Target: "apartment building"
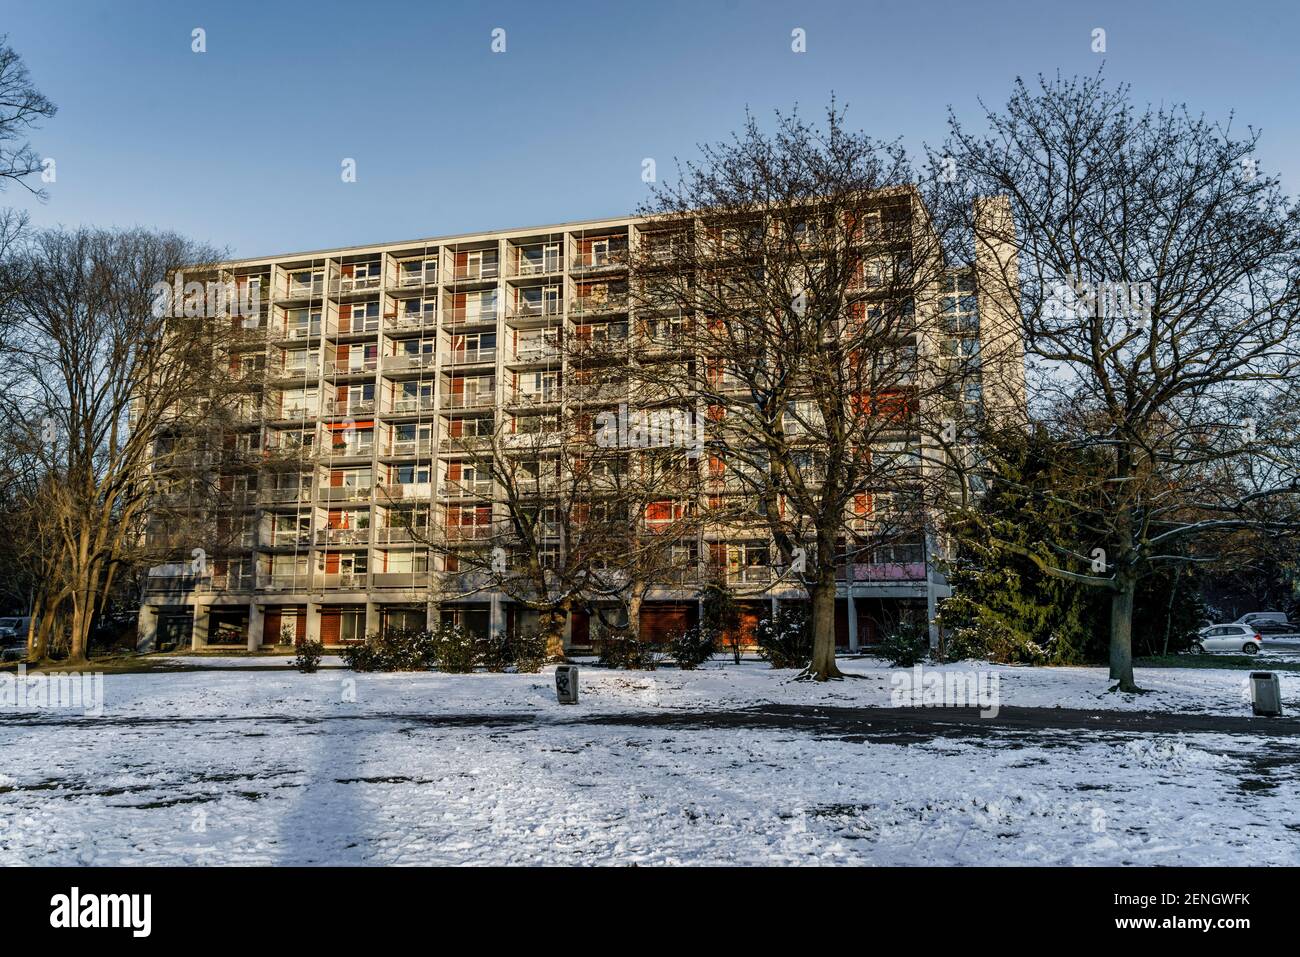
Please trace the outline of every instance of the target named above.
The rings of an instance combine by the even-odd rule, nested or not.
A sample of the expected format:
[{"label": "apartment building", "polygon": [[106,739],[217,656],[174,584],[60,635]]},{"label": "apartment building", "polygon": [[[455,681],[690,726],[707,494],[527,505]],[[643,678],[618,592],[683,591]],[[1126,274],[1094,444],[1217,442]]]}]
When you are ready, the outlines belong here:
[{"label": "apartment building", "polygon": [[[230,368],[247,386],[246,412],[224,443],[246,454],[219,476],[221,541],[188,543],[202,550],[203,562],[189,561],[190,547],[151,571],[138,622],[141,650],[187,647],[261,648],[314,638],[335,647],[386,627],[415,627],[450,619],[475,630],[519,628],[528,616],[500,591],[464,589],[453,555],[430,546],[431,535],[473,546],[500,517],[499,490],[466,448],[506,420],[517,430],[546,429],[548,409],[561,400],[572,371],[566,342],[618,358],[664,343],[681,317],[639,315],[629,296],[629,253],[645,240],[645,223],[633,217],[259,258],[225,264],[230,278],[260,289],[260,314],[244,322]],[[803,599],[803,592],[774,575],[775,550],[760,524],[742,531],[729,524],[682,543],[672,578],[653,588],[641,610],[642,633],[654,638],[693,621],[698,613],[698,587],[705,574],[725,575],[740,600],[746,629],[778,602]],[[931,558],[931,543],[920,537],[847,558],[839,581],[838,628],[843,646],[853,650],[880,638],[882,623],[904,614],[929,615],[947,589]],[[967,274],[946,278],[937,315],[925,321],[945,352],[966,359],[979,354],[982,306]],[[592,628],[585,611],[573,611],[565,634],[569,648],[580,652],[591,645]],[[967,402],[981,402],[979,376],[965,384]],[[893,455],[911,455],[908,436],[900,435]],[[609,377],[616,399],[621,380]]]}]

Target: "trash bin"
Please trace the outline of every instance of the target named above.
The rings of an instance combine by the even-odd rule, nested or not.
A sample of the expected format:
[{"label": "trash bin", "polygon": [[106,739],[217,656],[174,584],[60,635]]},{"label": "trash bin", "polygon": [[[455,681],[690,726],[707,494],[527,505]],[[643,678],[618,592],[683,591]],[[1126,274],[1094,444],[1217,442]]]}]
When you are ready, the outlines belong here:
[{"label": "trash bin", "polygon": [[1254,715],[1262,716],[1282,716],[1282,709],[1279,678],[1275,672],[1251,672],[1250,677],[1251,696]]},{"label": "trash bin", "polygon": [[556,669],[556,685],[557,697],[560,704],[578,704],[578,680],[579,671],[576,665],[559,665]]}]

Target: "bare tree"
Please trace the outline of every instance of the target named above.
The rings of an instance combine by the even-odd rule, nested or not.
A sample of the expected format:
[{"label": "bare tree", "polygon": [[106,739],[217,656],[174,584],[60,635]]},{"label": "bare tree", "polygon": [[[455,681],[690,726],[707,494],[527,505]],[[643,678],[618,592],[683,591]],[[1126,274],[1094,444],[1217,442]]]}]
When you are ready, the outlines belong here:
[{"label": "bare tree", "polygon": [[0,34],[0,191],[12,182],[18,183],[35,195],[43,197],[45,192],[26,183],[26,178],[42,169],[42,159],[26,139],[27,133],[38,126],[41,120],[54,116],[57,110],[56,106],[37,90],[31,82],[29,73],[20,56],[7,43],[7,37]]},{"label": "bare tree", "polygon": [[11,291],[0,344],[3,413],[14,425],[14,441],[34,465],[27,505],[39,530],[41,582],[35,606],[42,625],[32,647],[37,658],[46,653],[51,637],[66,633],[71,659],[84,661],[91,624],[126,569],[147,559],[149,542],[143,522],[146,509],[157,515],[172,501],[188,501],[212,473],[212,432],[221,430],[231,387],[224,343],[236,319],[211,317],[217,297],[191,287],[184,301],[159,294],[178,271],[215,262],[217,254],[172,234],[82,229],[42,231],[26,242],[3,264],[3,286]]},{"label": "bare tree", "polygon": [[[891,537],[875,503],[917,493],[927,476],[926,460],[940,461],[945,372],[928,320],[946,276],[946,267],[902,149],[848,129],[843,109],[832,103],[822,125],[781,114],[769,133],[752,116],[732,140],[703,147],[700,162],[686,164],[675,183],[659,186],[643,211],[648,221],[634,255],[633,297],[642,317],[679,316],[690,339],[688,360],[668,374],[651,362],[640,367],[641,382],[698,404],[717,479],[736,495],[723,525],[763,529],[776,547],[778,578],[805,587],[811,601],[814,652],[806,675],[821,681],[841,675],[834,660],[837,569]],[[919,512],[901,524],[917,532]]]},{"label": "bare tree", "polygon": [[[1214,562],[1231,533],[1287,534],[1296,528],[1300,467],[1297,457],[1297,385],[1300,375],[1300,211],[1259,164],[1255,131],[1241,137],[1180,107],[1135,109],[1126,87],[1108,89],[1101,79],[1057,79],[1032,90],[1019,80],[1004,110],[986,112],[987,132],[971,132],[953,116],[944,154],[931,157],[939,175],[933,208],[953,229],[953,255],[968,259],[987,299],[1005,306],[1005,320],[1021,327],[1030,362],[1031,410],[1053,436],[1079,450],[1078,461],[1106,463],[1064,474],[1049,495],[1086,515],[1087,539],[1053,541],[1028,553],[1044,573],[1105,590],[1111,595],[1110,673],[1120,690],[1135,690],[1130,640],[1137,581],[1161,566]],[[980,231],[969,217],[974,195],[1008,196],[1000,227]],[[987,268],[997,250],[1019,258],[999,260],[1005,268]]]}]

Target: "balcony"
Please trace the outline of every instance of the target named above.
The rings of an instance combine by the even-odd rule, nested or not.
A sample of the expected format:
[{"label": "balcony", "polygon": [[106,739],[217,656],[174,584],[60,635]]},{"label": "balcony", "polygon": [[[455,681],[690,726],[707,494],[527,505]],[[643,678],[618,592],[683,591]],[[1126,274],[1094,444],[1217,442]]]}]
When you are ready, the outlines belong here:
[{"label": "balcony", "polygon": [[275,548],[296,547],[307,547],[311,545],[310,533],[294,529],[289,530],[276,530],[272,532],[270,545]]},{"label": "balcony", "polygon": [[267,417],[274,420],[287,421],[306,421],[314,419],[320,414],[320,404],[315,402],[273,405],[267,410]]},{"label": "balcony", "polygon": [[857,564],[853,565],[853,576],[855,581],[864,582],[924,582],[927,577],[926,562],[909,562],[907,563],[877,563]]},{"label": "balcony", "polygon": [[560,244],[556,243],[543,243],[512,247],[511,266],[510,275],[514,277],[543,276],[560,272],[563,266]]},{"label": "balcony", "polygon": [[356,292],[364,292],[378,289],[382,283],[381,277],[376,275],[368,276],[342,277],[332,280],[330,286],[331,295],[344,295]]},{"label": "balcony", "polygon": [[316,544],[339,545],[350,545],[363,546],[369,544],[369,528],[345,528],[330,527],[316,530]]},{"label": "balcony", "polygon": [[264,504],[291,504],[311,501],[311,490],[307,488],[263,488],[258,493],[258,501]]},{"label": "balcony", "polygon": [[495,363],[497,351],[494,346],[474,349],[455,349],[447,351],[445,355],[448,366],[463,366]]},{"label": "balcony", "polygon": [[582,273],[624,267],[628,261],[628,249],[625,240],[617,242],[611,242],[607,248],[595,248],[584,252],[580,251],[573,256],[570,266],[571,271]]},{"label": "balcony", "polygon": [[292,340],[306,340],[319,337],[321,333],[321,324],[319,320],[309,323],[280,323],[276,329],[275,337],[279,339]]},{"label": "balcony", "polygon": [[571,317],[578,318],[596,315],[626,312],[628,308],[628,299],[625,293],[620,295],[578,297],[573,299],[569,312]]},{"label": "balcony", "polygon": [[385,326],[388,331],[410,329],[419,329],[430,328],[436,325],[436,315],[433,309],[422,312],[387,313],[385,317]]},{"label": "balcony", "polygon": [[512,390],[507,397],[507,404],[514,406],[521,406],[542,405],[560,402],[561,391],[559,386],[537,390]]},{"label": "balcony", "polygon": [[376,572],[371,575],[371,583],[373,588],[409,588],[426,586],[430,579],[430,571],[426,569],[414,569],[416,570],[402,571]]},{"label": "balcony", "polygon": [[330,417],[352,417],[364,415],[374,415],[376,405],[374,399],[355,399],[350,401],[331,400],[326,403],[325,414]]},{"label": "balcony", "polygon": [[490,538],[492,534],[492,526],[482,524],[450,524],[445,526],[444,531],[445,538],[449,541],[482,541]]},{"label": "balcony", "polygon": [[410,457],[431,454],[432,450],[432,439],[393,439],[389,444],[386,450],[383,454],[390,457]]},{"label": "balcony", "polygon": [[436,285],[438,281],[436,267],[427,267],[423,270],[412,270],[398,269],[397,288],[418,288],[428,285]]},{"label": "balcony", "polygon": [[324,293],[324,280],[320,279],[309,283],[289,282],[284,286],[277,298],[287,300],[313,299],[322,297]]},{"label": "balcony", "polygon": [[453,267],[451,282],[469,282],[494,279],[499,276],[499,263],[494,259],[488,260],[484,260],[457,265]]},{"label": "balcony", "polygon": [[315,577],[317,587],[328,590],[363,590],[368,587],[369,575],[365,572],[349,572],[327,573],[318,570]]},{"label": "balcony", "polygon": [[426,501],[431,499],[433,488],[431,482],[412,482],[410,483],[391,483],[378,485],[379,492],[382,497],[391,501],[409,500]]},{"label": "balcony", "polygon": [[268,376],[274,380],[305,380],[314,382],[318,378],[321,368],[319,364],[305,364],[298,366],[289,366],[270,369]]},{"label": "balcony", "polygon": [[493,407],[495,403],[495,386],[490,384],[486,390],[456,393],[445,393],[442,397],[442,406],[444,410],[488,409]]},{"label": "balcony", "polygon": [[561,299],[547,299],[531,300],[520,298],[511,303],[507,311],[507,317],[512,319],[525,318],[558,317],[563,313],[563,304]]},{"label": "balcony", "polygon": [[359,458],[369,458],[372,454],[374,446],[373,441],[352,442],[332,443],[326,446],[329,455],[338,458],[354,457]]},{"label": "balcony", "polygon": [[396,526],[390,527],[381,527],[376,530],[376,544],[380,545],[397,544],[409,544],[417,542],[429,536],[429,529],[417,529],[413,531],[411,528]]},{"label": "balcony", "polygon": [[435,353],[425,353],[409,354],[388,355],[384,359],[384,370],[385,374],[431,369],[436,366],[437,357]]},{"label": "balcony", "polygon": [[421,397],[407,397],[394,399],[384,414],[393,415],[399,415],[416,414],[426,412],[433,412],[435,405],[432,395]]},{"label": "balcony", "polygon": [[350,501],[369,502],[371,497],[372,484],[362,484],[331,486],[324,486],[321,491],[321,497],[324,501],[333,502],[346,502]]},{"label": "balcony", "polygon": [[327,377],[334,377],[350,375],[361,375],[375,372],[378,365],[378,357],[368,357],[359,361],[354,359],[344,360],[330,360],[325,363],[325,372]]},{"label": "balcony", "polygon": [[448,479],[443,482],[442,490],[444,495],[448,497],[472,497],[480,499],[490,496],[493,491],[493,483],[491,479],[462,479],[454,480]]},{"label": "balcony", "polygon": [[506,360],[514,364],[520,364],[544,362],[557,362],[561,356],[559,345],[553,341],[539,341],[533,342],[521,341],[518,346],[513,357]]},{"label": "balcony", "polygon": [[299,572],[273,572],[260,577],[259,588],[272,591],[308,591],[310,583],[310,577],[308,571],[304,570]]},{"label": "balcony", "polygon": [[476,325],[490,324],[494,325],[497,320],[497,310],[494,304],[490,310],[478,307],[451,307],[444,309],[443,317],[445,326],[452,328],[459,328]]}]

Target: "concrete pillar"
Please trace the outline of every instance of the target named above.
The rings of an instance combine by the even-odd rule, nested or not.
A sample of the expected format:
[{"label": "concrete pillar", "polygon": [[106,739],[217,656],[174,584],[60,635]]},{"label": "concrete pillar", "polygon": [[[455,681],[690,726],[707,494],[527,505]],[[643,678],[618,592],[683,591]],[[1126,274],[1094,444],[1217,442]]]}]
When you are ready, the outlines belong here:
[{"label": "concrete pillar", "polygon": [[373,634],[378,634],[381,627],[381,620],[380,607],[377,603],[368,601],[365,608],[365,625],[364,634],[367,638]]},{"label": "concrete pillar", "polygon": [[[247,639],[247,651],[252,652],[258,651],[264,639],[264,609],[254,601],[249,603],[249,619]],[[272,636],[277,642],[278,636]]]},{"label": "concrete pillar", "polygon": [[208,644],[210,621],[209,615],[211,606],[207,603],[195,602],[194,606],[191,645],[192,650],[200,650],[206,648]]},{"label": "concrete pillar", "polygon": [[571,609],[566,615],[563,630],[563,647],[566,653],[570,650],[572,643],[572,625],[573,613]]},{"label": "concrete pillar", "polygon": [[933,560],[934,550],[932,537],[928,532],[925,538],[926,562],[926,611],[929,634],[929,644],[932,649],[937,649],[939,645],[940,633],[937,617],[937,592],[938,584]]},{"label": "concrete pillar", "polygon": [[306,606],[306,619],[304,641],[319,642],[321,638],[321,604],[309,601]]},{"label": "concrete pillar", "polygon": [[855,653],[860,650],[854,583],[853,576],[854,572],[852,563],[849,567],[849,579],[847,585],[846,612],[847,618],[849,651]]},{"label": "concrete pillar", "polygon": [[438,604],[434,599],[429,599],[426,604],[426,628],[430,631],[434,631],[439,627],[440,621],[440,609]]},{"label": "concrete pillar", "polygon": [[139,612],[137,626],[137,651],[144,653],[157,651],[157,636],[158,610],[156,606],[142,604]]},{"label": "concrete pillar", "polygon": [[501,594],[497,592],[493,592],[490,599],[489,635],[496,636],[505,632],[505,622],[504,607]]}]

